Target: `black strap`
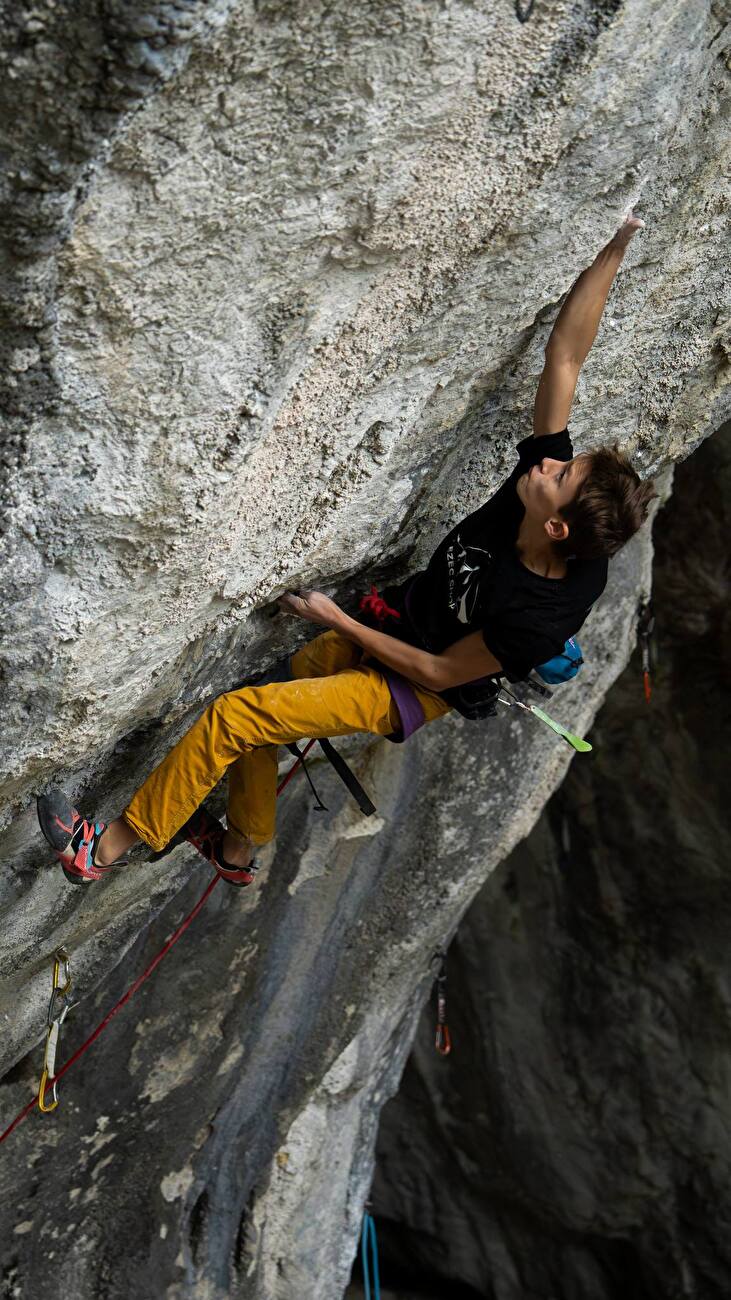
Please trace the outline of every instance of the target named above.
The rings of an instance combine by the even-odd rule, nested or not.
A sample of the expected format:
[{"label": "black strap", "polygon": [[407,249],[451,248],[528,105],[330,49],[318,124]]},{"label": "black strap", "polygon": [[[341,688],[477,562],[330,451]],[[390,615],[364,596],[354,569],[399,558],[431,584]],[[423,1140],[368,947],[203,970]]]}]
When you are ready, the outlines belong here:
[{"label": "black strap", "polygon": [[325,755],[356,801],[364,815],[369,816],[376,812],[376,808],[348,765],[341,755],[335,749],[328,739],[322,738],[318,742]]},{"label": "black strap", "polygon": [[[346,762],[327,738],[317,740],[320,747],[337,774],[355,799],[364,815],[369,816],[376,812],[376,808]],[[305,773],[321,808],[325,807],[314,788],[306,763],[302,761]],[[298,757],[302,756],[297,744],[287,744],[287,749]]]},{"label": "black strap", "polygon": [[320,811],[328,811],[327,807],[321,799],[315,787],[306,761],[302,752],[296,743],[287,744],[287,749],[298,758],[316,801],[315,806],[315,810]]}]

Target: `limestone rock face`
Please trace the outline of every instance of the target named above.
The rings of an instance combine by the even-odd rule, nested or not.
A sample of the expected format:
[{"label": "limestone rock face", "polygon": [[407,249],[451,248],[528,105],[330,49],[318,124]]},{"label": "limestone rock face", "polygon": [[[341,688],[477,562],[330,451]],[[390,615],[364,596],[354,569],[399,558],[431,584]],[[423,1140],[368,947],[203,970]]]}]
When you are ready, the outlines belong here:
[{"label": "limestone rock face", "polygon": [[[112,816],[210,699],[294,648],[305,629],[270,613],[285,586],[317,585],[348,606],[367,584],[421,567],[447,527],[487,497],[511,465],[513,444],[528,432],[544,345],[562,297],[634,203],[648,223],[630,247],[577,391],[571,429],[582,448],[618,436],[644,472],[664,470],[718,426],[728,406],[727,253],[728,61],[724,7],[648,4],[557,0],[520,25],[511,4],[312,4],[11,2],[0,41],[4,173],[0,222],[3,415],[2,851],[1,983],[3,1114],[15,1114],[36,1080],[54,947],[67,945],[81,1002],[63,1029],[72,1050],[202,891],[205,872],[181,850],[158,867],[142,862],[86,893],[72,891],[48,864],[32,811],[35,793],[53,779],[102,816]],[[191,931],[68,1079],[55,1117],[32,1116],[13,1136],[3,1217],[7,1284],[34,1294],[56,1284],[79,1296],[146,1294],[151,1268],[159,1295],[287,1297],[311,1289],[341,1295],[353,1257],[381,1101],[396,1085],[428,983],[428,962],[495,865],[527,831],[566,768],[568,750],[507,717],[487,732],[451,717],[401,751],[363,739],[346,745],[378,805],[378,819],[363,820],[324,775],[329,815],[310,812],[305,791],[292,785],[282,802],[279,841],[250,897],[219,887]],[[584,637],[592,662],[571,723],[585,728],[631,650],[637,596],[649,580],[649,537],[626,548]]]},{"label": "limestone rock face", "polygon": [[676,471],[674,496],[655,521],[654,599],[659,654],[650,709],[645,706],[638,654],[614,686],[590,734],[597,747],[592,764],[575,763],[531,833],[495,871],[462,922],[448,958],[448,1012],[456,1046],[447,1061],[433,1053],[434,1013],[424,1013],[399,1094],[383,1110],[373,1196],[386,1279],[426,1280],[450,1296],[460,1283],[503,1300],[554,1296],[693,1296],[721,1300],[731,1292],[730,1212],[731,1147],[726,1116],[731,1044],[729,977],[731,828],[727,806],[728,735],[731,722],[731,572],[728,543],[731,490],[731,424]]}]

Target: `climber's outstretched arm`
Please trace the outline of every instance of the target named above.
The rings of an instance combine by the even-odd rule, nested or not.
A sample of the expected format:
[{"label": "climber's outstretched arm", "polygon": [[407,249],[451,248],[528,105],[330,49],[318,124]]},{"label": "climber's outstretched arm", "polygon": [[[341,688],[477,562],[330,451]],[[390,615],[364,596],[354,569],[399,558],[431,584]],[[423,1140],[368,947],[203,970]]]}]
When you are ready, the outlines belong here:
[{"label": "climber's outstretched arm", "polygon": [[631,213],[613,237],[600,251],[591,265],[580,274],[564,302],[555,322],[545,352],[553,351],[582,365],[595,339],[603,310],[612,284],[630,240],[645,223]]},{"label": "climber's outstretched arm", "polygon": [[314,623],[333,628],[360,646],[386,666],[395,670],[414,683],[432,691],[439,691],[500,672],[502,666],[487,648],[480,632],[469,634],[440,654],[432,654],[363,625],[348,615],[323,593],[309,591],[298,594],[288,593],[278,601],[284,610]]},{"label": "climber's outstretched arm", "polygon": [[580,368],[580,364],[557,350],[551,353],[547,348],[544,367],[539,383],[534,406],[533,423],[534,437],[561,432],[567,427]]}]

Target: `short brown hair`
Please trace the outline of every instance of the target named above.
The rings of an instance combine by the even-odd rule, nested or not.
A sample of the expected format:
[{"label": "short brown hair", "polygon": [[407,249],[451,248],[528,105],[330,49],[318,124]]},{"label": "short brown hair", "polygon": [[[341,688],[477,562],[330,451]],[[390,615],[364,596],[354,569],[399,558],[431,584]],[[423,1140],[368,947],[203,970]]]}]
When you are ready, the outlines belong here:
[{"label": "short brown hair", "polygon": [[574,557],[587,559],[613,556],[632,537],[647,517],[649,503],[657,495],[652,481],[642,481],[626,455],[615,445],[601,447],[585,455],[590,464],[571,502],[561,508],[560,515],[569,526],[569,536],[554,544],[554,550],[564,558]]}]

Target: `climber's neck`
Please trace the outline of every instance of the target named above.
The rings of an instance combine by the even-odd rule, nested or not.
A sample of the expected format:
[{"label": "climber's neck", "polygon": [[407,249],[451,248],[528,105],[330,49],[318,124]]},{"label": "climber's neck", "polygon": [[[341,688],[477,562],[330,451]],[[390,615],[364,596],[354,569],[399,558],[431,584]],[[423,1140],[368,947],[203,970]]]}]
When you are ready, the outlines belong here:
[{"label": "climber's neck", "polygon": [[553,546],[545,531],[543,524],[526,514],[521,522],[516,543],[516,552],[521,563],[528,569],[542,577],[558,579],[563,578],[567,575],[568,569],[566,561],[555,553]]}]

